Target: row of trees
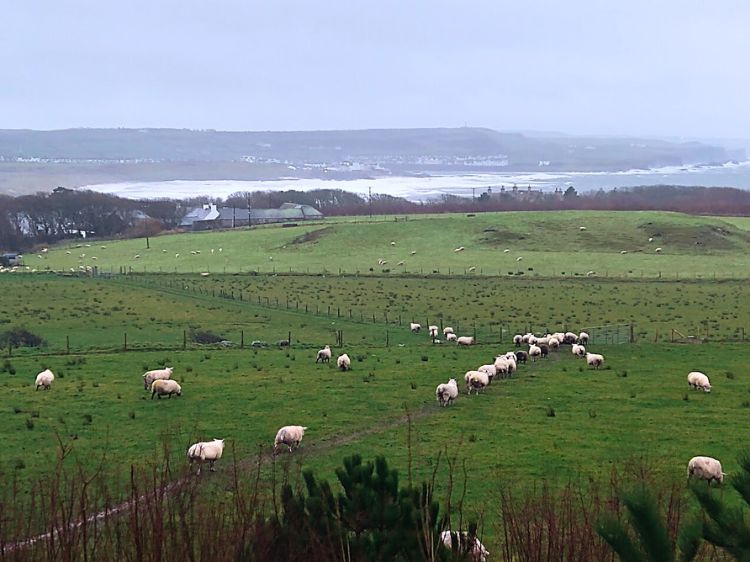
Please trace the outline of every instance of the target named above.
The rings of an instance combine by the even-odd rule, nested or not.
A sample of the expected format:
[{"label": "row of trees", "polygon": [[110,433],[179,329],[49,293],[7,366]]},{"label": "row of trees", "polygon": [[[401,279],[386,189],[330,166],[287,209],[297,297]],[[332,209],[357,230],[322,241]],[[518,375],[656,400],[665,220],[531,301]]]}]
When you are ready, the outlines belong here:
[{"label": "row of trees", "polygon": [[286,191],[270,192],[238,192],[224,199],[204,197],[181,200],[159,199],[133,200],[90,191],[71,190],[59,186],[53,192],[17,197],[0,195],[0,249],[23,251],[40,244],[47,244],[67,238],[80,237],[82,232],[102,238],[147,236],[177,227],[183,216],[195,206],[211,202],[221,205],[242,208],[277,208],[285,202],[311,205],[328,216],[538,210],[658,210],[684,212],[695,214],[750,215],[750,192],[738,189],[671,186],[651,186],[580,194],[570,186],[562,197],[551,194],[536,194],[518,197],[510,193],[490,195],[485,193],[476,198],[447,195],[433,201],[417,202],[387,195],[374,195],[370,198],[339,190]]}]

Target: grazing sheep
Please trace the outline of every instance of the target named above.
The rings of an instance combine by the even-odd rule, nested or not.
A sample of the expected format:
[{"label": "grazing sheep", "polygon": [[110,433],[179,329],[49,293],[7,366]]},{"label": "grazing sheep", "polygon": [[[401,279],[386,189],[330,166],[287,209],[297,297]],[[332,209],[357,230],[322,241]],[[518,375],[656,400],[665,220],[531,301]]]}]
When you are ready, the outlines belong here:
[{"label": "grazing sheep", "polygon": [[173,373],[173,367],[167,367],[163,369],[150,370],[143,374],[144,388],[145,390],[149,390],[155,380],[164,379],[162,380],[170,379]]},{"label": "grazing sheep", "polygon": [[690,372],[687,377],[688,383],[691,388],[696,389],[701,389],[707,392],[711,392],[711,386],[708,376],[701,372]]},{"label": "grazing sheep", "polygon": [[579,229],[581,231],[585,231],[588,229],[584,226],[580,226]]},{"label": "grazing sheep", "polygon": [[429,327],[428,325],[429,337],[434,338],[438,337],[439,327],[434,325],[430,325]]},{"label": "grazing sheep", "polygon": [[586,354],[586,350],[584,346],[579,344],[573,344],[571,348],[571,353],[579,357],[584,357]]},{"label": "grazing sheep", "polygon": [[590,337],[588,333],[584,331],[581,331],[578,337],[578,342],[582,345],[587,345],[588,343],[589,337]]},{"label": "grazing sheep", "polygon": [[[455,552],[468,557],[468,558],[461,557],[472,562],[487,562],[490,553],[484,546],[477,537],[470,537],[467,532],[455,532],[448,530],[441,532],[441,539],[445,547]],[[454,549],[454,536],[456,545]]]},{"label": "grazing sheep", "polygon": [[518,351],[516,352],[515,353],[517,363],[526,363],[528,359],[528,353],[525,351]]},{"label": "grazing sheep", "polygon": [[536,338],[536,341],[529,343],[533,343],[536,345],[548,345],[549,343],[549,336],[546,336],[542,337]]},{"label": "grazing sheep", "polygon": [[549,348],[552,350],[558,350],[560,345],[560,341],[555,337],[553,336],[549,338]]},{"label": "grazing sheep", "polygon": [[412,322],[411,324],[410,322],[410,331],[413,333],[419,333],[421,330],[421,324]]},{"label": "grazing sheep", "polygon": [[523,336],[519,334],[513,337],[513,343],[518,347],[520,347],[522,344]]},{"label": "grazing sheep", "polygon": [[[195,462],[201,464],[208,462],[210,471],[215,471],[214,463],[222,457],[225,443],[223,439],[213,439],[212,441],[196,443],[190,446],[187,452],[187,457],[191,464]],[[199,466],[197,474],[201,473],[201,467]]]},{"label": "grazing sheep", "polygon": [[527,339],[527,343],[531,345],[535,345],[537,342],[537,338],[535,335],[531,334],[530,333]]},{"label": "grazing sheep", "polygon": [[458,337],[456,341],[459,346],[470,346],[475,344],[475,340],[474,337],[468,336],[460,336],[462,337]]},{"label": "grazing sheep", "polygon": [[455,247],[454,252],[460,252],[464,250],[465,248],[462,246],[456,248]]},{"label": "grazing sheep", "polygon": [[495,358],[493,365],[495,369],[496,375],[498,375],[502,378],[506,378],[509,372],[509,362],[505,356],[499,356]]},{"label": "grazing sheep", "polygon": [[661,247],[657,247],[655,250],[656,253],[660,253],[662,252],[662,248]]},{"label": "grazing sheep", "polygon": [[537,357],[541,357],[542,352],[541,348],[531,343],[528,354],[532,359],[532,361],[535,361]]},{"label": "grazing sheep", "polygon": [[654,238],[653,237],[649,237],[648,240],[649,243],[653,242]]},{"label": "grazing sheep", "polygon": [[278,446],[282,444],[287,446],[290,453],[298,447],[304,435],[304,432],[309,428],[301,426],[284,426],[278,430],[274,442],[274,454],[276,454]]},{"label": "grazing sheep", "polygon": [[316,363],[320,362],[324,363],[328,363],[331,359],[332,353],[329,345],[326,345],[324,348],[318,351],[316,359]]},{"label": "grazing sheep", "polygon": [[342,371],[346,371],[351,370],[351,361],[347,353],[340,355],[337,359],[337,364],[338,368]]},{"label": "grazing sheep", "polygon": [[457,341],[458,337],[456,334],[451,332],[446,335],[446,341]]},{"label": "grazing sheep", "polygon": [[546,344],[541,343],[537,346],[540,350],[540,354],[541,358],[545,358],[548,357],[549,353],[549,346]]},{"label": "grazing sheep", "polygon": [[498,371],[495,364],[486,364],[477,368],[477,371],[485,372],[489,378],[490,384],[494,378],[498,373]]},{"label": "grazing sheep", "polygon": [[527,344],[530,343],[529,340],[532,337],[534,337],[532,333],[527,333],[522,336],[522,342],[523,344]]},{"label": "grazing sheep", "polygon": [[715,458],[703,456],[697,456],[690,459],[687,470],[688,481],[692,476],[703,480],[707,480],[709,485],[713,480],[721,484],[726,474],[722,470],[721,463]]},{"label": "grazing sheep", "polygon": [[410,253],[411,256],[412,254],[412,256],[416,254],[417,253],[416,250],[412,250]]},{"label": "grazing sheep", "polygon": [[594,366],[597,370],[603,364],[604,360],[603,355],[598,354],[586,353],[586,357],[587,365]]},{"label": "grazing sheep", "polygon": [[402,266],[406,263],[404,262],[406,261],[402,260],[398,262],[397,261],[397,266]]},{"label": "grazing sheep", "polygon": [[467,383],[467,393],[470,395],[473,389],[477,394],[484,389],[491,383],[487,373],[480,371],[469,371],[465,376]]},{"label": "grazing sheep", "polygon": [[516,355],[514,351],[510,351],[504,355],[508,362],[508,375],[518,370],[518,366],[516,363]]},{"label": "grazing sheep", "polygon": [[563,343],[571,345],[577,343],[578,337],[575,333],[569,332],[564,333],[564,338]]},{"label": "grazing sheep", "polygon": [[516,261],[519,262],[523,260],[523,258],[524,257],[520,256],[516,258]]},{"label": "grazing sheep", "polygon": [[168,395],[171,400],[173,393],[181,397],[181,386],[176,381],[167,379],[157,379],[151,384],[152,400],[156,395],[160,400],[163,395]]},{"label": "grazing sheep", "polygon": [[46,390],[50,388],[55,377],[53,373],[50,369],[46,369],[36,375],[35,386],[35,390],[37,390],[41,387]]},{"label": "grazing sheep", "polygon": [[448,326],[444,328],[443,331],[444,336],[446,336],[449,334],[450,334],[454,333],[454,329],[452,327]]},{"label": "grazing sheep", "polygon": [[452,378],[447,383],[443,383],[437,386],[436,391],[436,397],[441,407],[442,406],[451,406],[459,393],[456,379]]}]

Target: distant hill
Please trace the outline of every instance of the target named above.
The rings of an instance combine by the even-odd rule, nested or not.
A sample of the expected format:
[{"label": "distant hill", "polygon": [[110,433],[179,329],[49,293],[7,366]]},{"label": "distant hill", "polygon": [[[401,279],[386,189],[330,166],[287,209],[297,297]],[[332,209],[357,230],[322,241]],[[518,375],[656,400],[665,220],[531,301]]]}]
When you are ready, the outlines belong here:
[{"label": "distant hill", "polygon": [[531,136],[519,133],[505,133],[483,128],[458,128],[412,129],[384,129],[341,131],[253,132],[174,129],[73,129],[50,131],[0,130],[0,157],[6,161],[21,159],[92,161],[199,162],[228,162],[235,161],[333,164],[352,161],[383,165],[394,170],[431,170],[460,166],[463,170],[475,167],[517,170],[535,170],[541,167],[557,170],[609,170],[724,161],[732,157],[724,148],[694,142],[676,143],[649,139],[552,136]]}]

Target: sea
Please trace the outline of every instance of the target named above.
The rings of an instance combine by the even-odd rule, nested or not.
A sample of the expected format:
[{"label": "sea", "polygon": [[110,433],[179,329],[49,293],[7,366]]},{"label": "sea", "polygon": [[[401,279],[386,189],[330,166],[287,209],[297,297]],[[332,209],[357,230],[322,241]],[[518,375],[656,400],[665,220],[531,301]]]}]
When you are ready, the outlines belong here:
[{"label": "sea", "polygon": [[205,196],[224,198],[236,192],[329,189],[339,189],[364,195],[370,193],[401,197],[414,201],[428,201],[438,199],[445,195],[478,196],[489,188],[496,191],[503,187],[507,189],[515,185],[520,189],[529,187],[548,192],[573,186],[579,193],[637,186],[662,185],[750,188],[750,160],[739,162],[729,162],[719,165],[691,165],[609,172],[590,172],[466,173],[438,173],[404,176],[379,176],[351,179],[298,178],[293,176],[270,180],[209,180],[135,181],[89,185],[78,188],[112,194],[131,199],[182,198]]}]

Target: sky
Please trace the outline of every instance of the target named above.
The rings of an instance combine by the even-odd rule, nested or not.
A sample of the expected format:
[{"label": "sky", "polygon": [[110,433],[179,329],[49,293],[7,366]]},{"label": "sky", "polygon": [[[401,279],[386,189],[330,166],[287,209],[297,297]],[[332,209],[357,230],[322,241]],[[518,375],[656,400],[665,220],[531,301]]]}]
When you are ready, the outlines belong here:
[{"label": "sky", "polygon": [[559,131],[572,134],[633,135],[687,138],[749,138],[750,130],[750,3],[745,0],[586,0],[464,1],[418,0],[210,0],[27,0],[5,2],[0,11],[0,128],[59,129],[73,127],[166,127],[227,130],[290,130],[480,126],[503,130]]}]

